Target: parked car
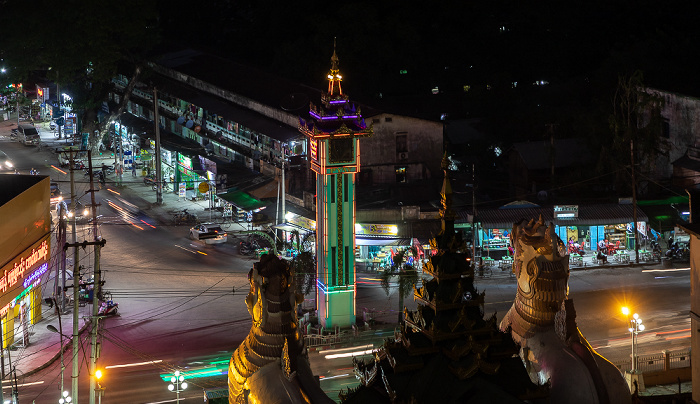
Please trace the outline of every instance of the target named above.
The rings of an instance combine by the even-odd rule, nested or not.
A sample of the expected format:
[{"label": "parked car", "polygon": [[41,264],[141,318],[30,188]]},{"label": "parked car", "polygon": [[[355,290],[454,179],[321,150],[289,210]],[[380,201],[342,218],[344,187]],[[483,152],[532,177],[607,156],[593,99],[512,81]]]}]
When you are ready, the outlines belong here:
[{"label": "parked car", "polygon": [[207,223],[203,223],[205,224],[200,224],[191,228],[189,232],[189,237],[194,240],[199,240],[203,241],[207,244],[216,244],[225,243],[227,240],[227,233],[217,224]]},{"label": "parked car", "polygon": [[20,124],[18,127],[18,140],[26,146],[33,145],[38,145],[41,140],[37,128],[32,125],[26,124]]},{"label": "parked car", "polygon": [[59,187],[59,184],[51,181],[50,186],[50,202],[51,206],[55,206],[55,205],[63,200],[62,193]]},{"label": "parked car", "polygon": [[15,169],[14,165],[7,154],[0,150],[0,171],[14,171]]}]

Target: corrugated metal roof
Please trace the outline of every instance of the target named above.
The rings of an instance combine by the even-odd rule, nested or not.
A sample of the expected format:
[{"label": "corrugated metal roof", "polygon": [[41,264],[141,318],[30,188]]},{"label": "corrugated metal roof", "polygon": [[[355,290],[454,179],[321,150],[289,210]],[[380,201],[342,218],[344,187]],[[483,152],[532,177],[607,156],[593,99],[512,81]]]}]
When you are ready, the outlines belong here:
[{"label": "corrugated metal roof", "polygon": [[211,114],[217,114],[267,136],[280,141],[287,141],[302,136],[297,129],[259,113],[223,99],[213,94],[207,93],[159,74],[154,74],[148,79],[158,86],[160,92],[177,97],[184,101],[205,109]]},{"label": "corrugated metal roof", "polygon": [[[594,205],[579,205],[578,218],[562,218],[554,219],[553,207],[523,208],[495,209],[485,209],[478,211],[476,220],[485,228],[511,228],[516,223],[523,219],[537,219],[541,216],[546,223],[552,222],[556,225],[567,226],[616,224],[632,222],[633,212],[632,205],[610,204],[598,204]],[[648,222],[648,216],[638,206],[637,211],[638,221]],[[462,211],[459,219],[466,218],[466,213]]]}]

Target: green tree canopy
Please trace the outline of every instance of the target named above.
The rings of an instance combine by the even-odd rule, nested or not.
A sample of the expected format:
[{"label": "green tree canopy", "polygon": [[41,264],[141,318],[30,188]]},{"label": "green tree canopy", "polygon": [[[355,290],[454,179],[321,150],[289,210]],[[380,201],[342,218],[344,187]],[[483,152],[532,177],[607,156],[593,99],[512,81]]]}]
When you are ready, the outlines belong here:
[{"label": "green tree canopy", "polygon": [[[418,253],[416,247],[408,247],[410,248],[399,250],[393,257],[391,266],[381,273],[380,277],[381,281],[381,285],[387,295],[390,293],[390,281],[393,277],[397,277],[399,303],[398,318],[399,323],[403,320],[404,298],[408,296],[419,279],[418,272],[415,266],[415,261],[418,257]],[[413,263],[409,263],[406,253],[412,255],[414,259]]]}]

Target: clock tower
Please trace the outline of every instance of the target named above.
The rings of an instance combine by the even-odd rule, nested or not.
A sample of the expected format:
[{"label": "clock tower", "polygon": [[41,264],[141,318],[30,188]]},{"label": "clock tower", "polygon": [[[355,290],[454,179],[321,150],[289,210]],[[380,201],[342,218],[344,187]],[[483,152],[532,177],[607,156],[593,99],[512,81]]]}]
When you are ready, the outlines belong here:
[{"label": "clock tower", "polygon": [[316,218],[317,300],[319,320],[324,327],[329,328],[337,326],[346,327],[355,323],[355,299],[356,293],[354,252],[355,244],[355,190],[356,176],[360,169],[360,138],[372,136],[372,127],[367,127],[358,107],[343,93],[341,85],[342,77],[338,68],[338,59],[335,50],[331,58],[331,68],[328,74],[328,91],[322,94],[320,105],[310,104],[308,120],[300,118],[299,131],[309,139],[309,156],[311,168],[316,174]]}]

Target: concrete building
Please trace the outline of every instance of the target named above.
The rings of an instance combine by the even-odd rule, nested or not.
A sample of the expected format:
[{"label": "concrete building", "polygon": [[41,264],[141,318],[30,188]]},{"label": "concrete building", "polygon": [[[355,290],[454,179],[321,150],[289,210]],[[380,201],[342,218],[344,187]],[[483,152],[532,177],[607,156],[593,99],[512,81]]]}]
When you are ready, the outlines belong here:
[{"label": "concrete building", "polygon": [[42,280],[49,269],[51,252],[50,178],[45,176],[15,175],[5,174],[0,176],[0,187],[4,190],[0,195],[0,286],[0,314],[2,321],[2,347],[7,348],[16,342],[16,338],[20,338],[20,343],[25,344],[29,343],[29,326],[41,320],[41,296]]},{"label": "concrete building", "polygon": [[[297,130],[300,118],[307,118],[310,104],[319,104],[322,92],[315,88],[286,80],[220,57],[193,50],[183,50],[162,55],[153,59],[149,66],[152,71],[141,79],[130,98],[127,111],[146,122],[153,119],[152,87],[159,88],[160,125],[163,130],[183,139],[188,139],[205,149],[202,153],[218,167],[230,163],[272,177],[278,175],[283,160],[289,166],[305,165],[306,169],[299,172],[291,170],[286,180],[300,197],[307,202],[313,198],[302,198],[302,188],[313,193],[313,181],[308,165],[308,141],[302,138]],[[358,179],[361,185],[404,183],[440,175],[439,164],[442,153],[442,124],[438,121],[432,121],[400,114],[390,114],[362,105],[362,114],[377,134],[363,148],[363,171]],[[114,78],[116,89],[110,96],[110,108],[116,107],[128,82],[128,77],[120,75]],[[134,133],[121,134],[125,142],[131,141]],[[229,175],[228,186],[235,185],[237,181]],[[184,171],[173,166],[172,172]],[[202,174],[207,170],[194,168]]]},{"label": "concrete building", "polygon": [[[689,96],[652,88],[647,88],[647,92],[663,99],[663,105],[661,110],[662,126],[658,144],[660,152],[653,163],[644,165],[650,172],[651,178],[666,186],[670,184],[685,188],[696,188],[700,182],[700,99]],[[644,188],[644,179],[639,187]]]}]

